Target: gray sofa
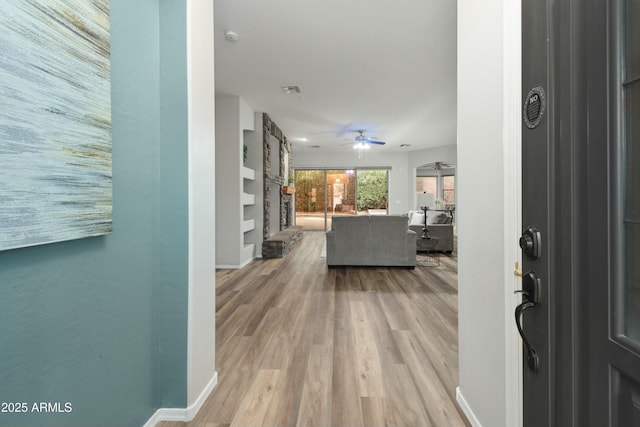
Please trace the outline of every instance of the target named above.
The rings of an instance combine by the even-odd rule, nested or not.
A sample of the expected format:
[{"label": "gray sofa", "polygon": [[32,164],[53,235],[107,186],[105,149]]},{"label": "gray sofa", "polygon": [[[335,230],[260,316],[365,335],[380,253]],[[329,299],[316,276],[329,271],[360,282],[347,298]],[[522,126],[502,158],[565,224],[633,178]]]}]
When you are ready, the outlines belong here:
[{"label": "gray sofa", "polygon": [[[454,227],[452,223],[452,216],[445,212],[431,210],[427,212],[427,227],[429,231],[429,236],[438,237],[438,242],[432,251],[451,253],[454,249]],[[409,214],[409,228],[415,232],[418,238],[422,237],[424,225],[424,218],[421,211],[411,211]],[[421,216],[418,218],[412,218],[416,213]]]},{"label": "gray sofa", "polygon": [[416,264],[416,233],[408,229],[407,217],[400,215],[358,215],[356,216],[332,216],[332,228],[326,234],[326,260],[329,268],[344,266],[381,266],[414,268]]}]

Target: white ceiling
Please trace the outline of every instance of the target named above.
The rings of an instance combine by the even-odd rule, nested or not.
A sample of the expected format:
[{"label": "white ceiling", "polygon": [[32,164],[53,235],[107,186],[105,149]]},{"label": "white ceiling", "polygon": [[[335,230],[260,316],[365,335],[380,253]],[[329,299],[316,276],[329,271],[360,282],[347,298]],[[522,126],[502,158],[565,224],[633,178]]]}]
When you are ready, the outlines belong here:
[{"label": "white ceiling", "polygon": [[[456,0],[215,0],[215,66],[216,92],[241,96],[255,111],[268,113],[294,145],[294,151],[311,150],[310,145],[319,145],[321,150],[348,150],[355,133],[339,134],[346,129],[367,129],[367,135],[386,142],[386,146],[375,146],[371,149],[389,151],[414,150],[456,144]],[[284,95],[281,85],[300,85],[303,95]],[[226,42],[224,35],[228,29],[238,33],[238,42]],[[408,148],[401,148],[400,144],[411,144]],[[298,138],[308,138],[305,143]]]}]

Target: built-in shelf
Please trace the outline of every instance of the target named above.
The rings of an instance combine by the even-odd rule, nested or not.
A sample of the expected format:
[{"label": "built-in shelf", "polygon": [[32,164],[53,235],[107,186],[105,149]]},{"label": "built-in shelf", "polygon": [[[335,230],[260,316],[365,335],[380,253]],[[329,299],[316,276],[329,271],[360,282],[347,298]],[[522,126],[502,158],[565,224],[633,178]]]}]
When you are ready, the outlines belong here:
[{"label": "built-in shelf", "polygon": [[288,194],[290,195],[295,194],[295,187],[291,186],[283,186],[282,189],[283,194]]},{"label": "built-in shelf", "polygon": [[243,205],[254,205],[255,203],[255,195],[246,193],[243,193],[242,196],[242,201]]},{"label": "built-in shelf", "polygon": [[255,219],[246,219],[248,220],[244,220],[242,225],[243,231],[243,232],[247,232],[252,230],[255,229]]},{"label": "built-in shelf", "polygon": [[[243,262],[253,259],[255,255],[255,244],[247,241],[249,235],[245,233],[252,231],[256,228],[256,222],[254,218],[250,218],[244,217],[242,223],[242,231],[244,235],[243,240],[243,245],[241,251],[241,255]],[[244,207],[255,205],[256,201],[255,194],[251,194],[247,192],[247,185],[249,185],[248,181],[255,181],[256,177],[255,170],[242,165],[241,170],[241,174],[243,181],[241,197],[241,202]],[[244,212],[245,216],[249,211],[245,208]]]},{"label": "built-in shelf", "polygon": [[256,130],[256,114],[244,100],[235,96],[216,96],[216,140],[226,142],[216,147],[215,163],[216,167],[216,239],[216,264],[228,268],[241,268],[249,263],[254,258],[261,255],[262,234],[259,229],[263,221],[262,197],[263,193],[262,177],[264,173],[262,146],[264,127],[261,120]]},{"label": "built-in shelf", "polygon": [[245,179],[251,180],[255,180],[255,171],[252,169],[246,167],[242,167],[242,177]]}]

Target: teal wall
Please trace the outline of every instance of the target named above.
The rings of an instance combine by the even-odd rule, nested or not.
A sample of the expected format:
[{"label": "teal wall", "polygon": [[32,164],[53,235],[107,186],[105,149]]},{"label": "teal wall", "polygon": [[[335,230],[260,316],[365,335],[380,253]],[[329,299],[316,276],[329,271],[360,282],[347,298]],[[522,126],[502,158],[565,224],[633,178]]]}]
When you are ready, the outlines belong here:
[{"label": "teal wall", "polygon": [[160,1],[160,131],[161,150],[160,157],[161,191],[160,210],[160,231],[164,238],[161,244],[162,275],[159,301],[162,308],[159,312],[160,351],[159,370],[160,407],[187,407],[187,368],[188,260],[188,129],[186,31],[186,0]]},{"label": "teal wall", "polygon": [[186,0],[111,0],[113,147],[113,233],[106,236],[0,252],[0,402],[70,402],[74,409],[68,414],[0,414],[0,426],[142,426],[159,407],[186,407],[188,238],[187,203],[187,141],[185,17]]}]

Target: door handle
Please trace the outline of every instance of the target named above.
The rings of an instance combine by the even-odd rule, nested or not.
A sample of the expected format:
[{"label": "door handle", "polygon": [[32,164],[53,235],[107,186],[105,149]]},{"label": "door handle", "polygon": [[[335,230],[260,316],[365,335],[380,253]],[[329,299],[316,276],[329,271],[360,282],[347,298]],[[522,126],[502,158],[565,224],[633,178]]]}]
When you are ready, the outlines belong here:
[{"label": "door handle", "polygon": [[519,293],[523,294],[523,301],[528,301],[534,304],[540,303],[542,284],[540,277],[533,271],[530,271],[523,275],[522,276],[522,289],[514,291],[514,293]]},{"label": "door handle", "polygon": [[515,315],[516,325],[519,333],[525,346],[527,363],[530,370],[534,372],[537,372],[539,368],[539,357],[537,353],[534,348],[530,345],[526,337],[522,328],[522,316],[526,310],[536,306],[537,304],[528,300],[526,300],[518,305],[515,310]]}]

